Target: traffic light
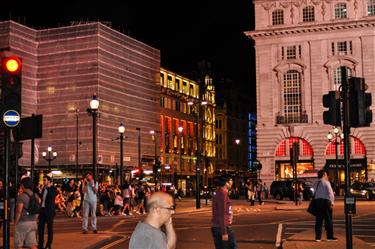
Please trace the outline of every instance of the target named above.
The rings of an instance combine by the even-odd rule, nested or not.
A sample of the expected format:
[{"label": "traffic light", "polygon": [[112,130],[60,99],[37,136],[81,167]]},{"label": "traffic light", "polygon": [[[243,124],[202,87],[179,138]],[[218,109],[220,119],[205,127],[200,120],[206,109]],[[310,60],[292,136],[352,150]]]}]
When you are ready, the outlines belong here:
[{"label": "traffic light", "polygon": [[16,56],[11,56],[2,58],[1,75],[1,98],[2,108],[1,112],[9,110],[14,110],[21,114],[21,92],[22,70],[22,63],[20,58]]},{"label": "traffic light", "polygon": [[323,106],[327,108],[329,108],[329,110],[323,112],[323,118],[324,124],[329,124],[335,126],[341,126],[341,118],[340,97],[340,92],[338,91],[331,91],[327,94],[323,95]]},{"label": "traffic light", "polygon": [[369,126],[372,121],[372,111],[369,109],[372,103],[372,98],[371,93],[365,93],[367,86],[364,78],[354,77],[349,78],[349,90],[350,102],[349,106],[350,116],[350,127],[360,127]]}]

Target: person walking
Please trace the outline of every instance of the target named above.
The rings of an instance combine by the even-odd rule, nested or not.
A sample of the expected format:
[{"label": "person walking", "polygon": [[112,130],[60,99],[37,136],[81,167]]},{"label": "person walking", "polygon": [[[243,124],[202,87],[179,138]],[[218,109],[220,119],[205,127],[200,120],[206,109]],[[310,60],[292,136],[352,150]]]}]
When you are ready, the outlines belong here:
[{"label": "person walking", "polygon": [[[51,249],[52,244],[53,240],[53,224],[55,213],[55,204],[56,190],[52,183],[51,177],[46,174],[43,178],[43,188],[40,194],[41,202],[41,209],[39,215],[38,232],[39,230],[39,249]],[[44,232],[46,223],[47,224],[48,236],[46,247],[44,247]]]},{"label": "person walking", "polygon": [[233,219],[233,214],[231,202],[228,195],[228,191],[231,189],[233,182],[232,178],[224,175],[219,178],[218,183],[218,188],[215,192],[212,199],[212,225],[211,230],[214,241],[215,247],[217,249],[221,249],[225,248],[236,249],[237,245],[234,233],[231,226]]},{"label": "person walking", "polygon": [[332,218],[334,202],[334,194],[330,183],[328,180],[327,172],[321,169],[318,173],[318,177],[319,181],[314,185],[314,189],[316,190],[315,194],[315,198],[317,205],[317,209],[318,211],[316,216],[315,231],[315,240],[320,243],[322,231],[323,219],[325,222],[325,228],[327,235],[327,241],[337,241],[337,238],[334,237],[333,225]]},{"label": "person walking", "polygon": [[255,198],[255,192],[254,183],[253,183],[249,180],[246,186],[247,186],[248,195],[249,203],[250,201],[250,206],[254,206]]},{"label": "person walking", "polygon": [[[172,196],[166,193],[162,192],[154,192],[150,197],[148,201],[147,206],[148,214],[144,222],[139,222],[131,236],[129,244],[129,249],[172,249],[176,248],[176,234],[173,226],[172,217],[174,213],[175,208],[174,201]],[[162,232],[161,228],[164,226],[166,233]]]},{"label": "person walking", "polygon": [[259,205],[264,205],[264,202],[262,201],[263,187],[262,181],[263,180],[259,179],[256,186],[257,192],[257,194]]},{"label": "person walking", "polygon": [[97,219],[96,215],[97,203],[98,183],[94,181],[93,176],[91,172],[86,173],[85,179],[84,177],[82,191],[84,195],[83,206],[83,214],[82,225],[83,233],[86,234],[88,233],[88,219],[89,211],[91,211],[91,223],[92,229],[94,233],[97,233]]},{"label": "person walking", "polygon": [[268,199],[269,195],[269,190],[267,185],[265,181],[263,185],[264,199]]},{"label": "person walking", "polygon": [[15,249],[20,249],[26,247],[32,249],[37,249],[38,242],[37,241],[37,231],[38,227],[37,222],[37,214],[29,212],[30,205],[33,195],[34,200],[37,199],[36,201],[41,202],[37,195],[32,191],[33,187],[32,179],[29,177],[23,177],[20,182],[20,186],[22,193],[18,196],[17,200],[16,211],[15,223],[14,234],[14,245]]}]

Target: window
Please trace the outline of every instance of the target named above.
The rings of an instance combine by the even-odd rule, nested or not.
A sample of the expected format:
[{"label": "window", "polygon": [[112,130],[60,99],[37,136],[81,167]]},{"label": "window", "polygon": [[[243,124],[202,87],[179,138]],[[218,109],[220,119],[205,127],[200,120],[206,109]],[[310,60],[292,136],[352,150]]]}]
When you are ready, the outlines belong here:
[{"label": "window", "polygon": [[287,46],[286,52],[287,54],[287,59],[296,59],[296,46]]},{"label": "window", "polygon": [[179,79],[175,79],[175,90],[178,91],[180,90],[180,80]]},{"label": "window", "polygon": [[167,78],[168,88],[173,89],[173,87],[172,76],[168,76]]},{"label": "window", "polygon": [[165,101],[164,97],[160,97],[160,107],[165,107]]},{"label": "window", "polygon": [[293,45],[289,46],[281,47],[281,58],[282,60],[289,59],[301,59],[302,55],[302,50],[301,45]]},{"label": "window", "polygon": [[368,16],[374,16],[375,14],[375,0],[368,0],[367,5],[368,12]]},{"label": "window", "polygon": [[183,82],[183,85],[182,90],[184,94],[187,94],[187,83],[185,82]]},{"label": "window", "polygon": [[300,72],[293,70],[289,70],[284,76],[284,85],[283,90],[284,107],[285,123],[300,123],[301,109],[302,109],[301,104],[301,85]]},{"label": "window", "polygon": [[353,54],[353,50],[352,41],[341,41],[339,42],[332,42],[331,45],[331,52],[333,56],[338,55],[338,56],[343,55]]},{"label": "window", "polygon": [[315,21],[314,8],[313,6],[308,6],[304,8],[303,9],[303,22],[311,22]]},{"label": "window", "polygon": [[164,86],[164,74],[162,73],[160,73],[160,85],[163,86]]},{"label": "window", "polygon": [[279,9],[272,12],[272,25],[279,25],[284,24],[283,11],[284,10]]},{"label": "window", "polygon": [[343,19],[347,18],[347,12],[346,3],[337,3],[335,6],[335,19]]},{"label": "window", "polygon": [[190,95],[193,96],[194,96],[194,85],[190,84]]},{"label": "window", "polygon": [[[333,76],[334,89],[337,90],[339,90],[339,86],[341,85],[342,75],[341,76],[341,71],[340,67],[336,67],[338,68],[334,69]],[[350,68],[346,67],[347,71],[347,76],[348,78],[352,76],[352,70]]]}]

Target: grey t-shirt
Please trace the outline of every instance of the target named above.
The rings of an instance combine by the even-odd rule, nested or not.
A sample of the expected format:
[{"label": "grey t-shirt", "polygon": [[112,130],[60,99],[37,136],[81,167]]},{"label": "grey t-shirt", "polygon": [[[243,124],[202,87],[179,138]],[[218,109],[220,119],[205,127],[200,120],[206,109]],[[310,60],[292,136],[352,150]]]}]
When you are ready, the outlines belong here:
[{"label": "grey t-shirt", "polygon": [[167,247],[167,238],[165,234],[161,230],[150,225],[146,223],[140,222],[139,222],[136,227],[133,233],[132,234],[129,245],[129,249],[166,249]]},{"label": "grey t-shirt", "polygon": [[36,221],[37,217],[37,215],[28,215],[27,210],[27,209],[29,206],[29,199],[30,199],[29,195],[33,195],[31,194],[37,195],[30,190],[28,189],[26,190],[28,194],[24,193],[20,194],[17,199],[17,204],[20,203],[24,204],[23,205],[23,208],[20,219],[20,222],[27,221]]}]

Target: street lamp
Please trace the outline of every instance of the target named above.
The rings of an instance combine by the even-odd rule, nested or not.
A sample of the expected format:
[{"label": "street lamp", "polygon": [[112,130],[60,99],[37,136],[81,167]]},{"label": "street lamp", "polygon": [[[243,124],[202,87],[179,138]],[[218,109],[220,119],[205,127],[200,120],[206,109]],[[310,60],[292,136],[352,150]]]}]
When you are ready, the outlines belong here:
[{"label": "street lamp", "polygon": [[235,142],[237,146],[237,164],[239,165],[240,164],[239,155],[239,149],[240,139],[235,139]]},{"label": "street lamp", "polygon": [[48,167],[50,173],[51,171],[51,162],[55,159],[57,158],[57,152],[53,151],[52,152],[52,148],[53,147],[49,146],[48,145],[47,152],[42,152],[42,155],[45,160],[48,161]]},{"label": "street lamp", "polygon": [[79,116],[79,110],[80,109],[76,108],[76,138],[76,180],[78,183],[78,171],[79,163],[78,159],[79,153],[79,118],[78,120]]},{"label": "street lamp", "polygon": [[125,127],[122,122],[118,128],[118,132],[120,133],[120,185],[122,188],[123,184],[123,141],[125,129]]},{"label": "street lamp", "polygon": [[183,148],[182,143],[182,137],[183,127],[179,126],[181,127],[178,127],[178,131],[180,135],[179,138],[180,136],[180,141],[179,139],[180,143],[179,142],[180,146],[180,154],[179,163],[180,171],[181,173],[182,165],[182,148],[183,150],[182,146]]},{"label": "street lamp", "polygon": [[98,178],[97,169],[96,150],[96,139],[97,121],[98,109],[99,105],[99,101],[96,96],[95,93],[89,103],[90,107],[87,110],[89,114],[93,117],[93,153],[93,159],[92,157],[93,165],[93,169],[94,181],[97,182],[97,176]]},{"label": "street lamp", "polygon": [[197,151],[196,170],[196,209],[199,209],[200,207],[200,150],[199,129],[199,124],[200,106],[203,105],[207,105],[207,101],[204,101],[197,100],[193,101],[188,101],[188,105],[191,106],[195,106],[196,112],[196,131]]},{"label": "street lamp", "polygon": [[152,141],[154,141],[154,166],[153,171],[154,175],[155,189],[156,191],[158,181],[158,177],[159,165],[157,154],[157,144],[156,133],[160,133],[160,131],[150,130],[149,134],[150,133],[152,137]]},{"label": "street lamp", "polygon": [[333,135],[330,131],[327,135],[327,139],[331,142],[333,141],[335,145],[335,181],[335,186],[334,184],[336,195],[338,195],[339,186],[339,182],[338,163],[338,151],[339,145],[344,137],[344,135],[340,130],[338,127],[334,127],[333,130]]}]

